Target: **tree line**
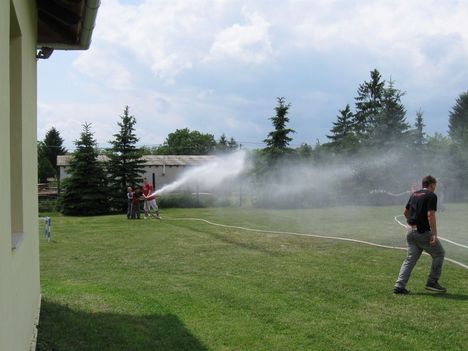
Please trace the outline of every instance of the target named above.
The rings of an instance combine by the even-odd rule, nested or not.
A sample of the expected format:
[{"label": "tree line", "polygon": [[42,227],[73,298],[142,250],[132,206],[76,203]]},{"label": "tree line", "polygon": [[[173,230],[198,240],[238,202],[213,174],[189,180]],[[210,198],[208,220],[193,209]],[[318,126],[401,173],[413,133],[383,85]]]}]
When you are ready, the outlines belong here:
[{"label": "tree line", "polygon": [[[419,180],[423,174],[432,173],[443,179],[445,185],[452,189],[452,200],[464,200],[466,195],[465,189],[468,182],[468,91],[460,94],[448,116],[448,136],[438,133],[431,136],[425,133],[424,113],[421,109],[416,112],[413,123],[408,121],[406,109],[401,100],[406,93],[397,88],[394,80],[384,81],[378,69],[370,71],[370,79],[359,85],[352,104],[348,103],[339,111],[327,137],[327,142],[313,145],[305,143],[295,149],[290,147],[295,131],[288,127],[291,104],[283,97],[278,97],[274,115],[270,118],[273,128],[264,141],[265,147],[250,152],[254,166],[247,176],[253,181],[265,182],[275,177],[277,170],[297,164],[306,164],[318,167],[333,164],[352,163],[354,170],[353,178],[347,181],[346,187],[351,191],[344,192],[340,201],[370,201],[361,194],[368,194],[370,189],[386,186],[391,189],[397,189]],[[163,145],[155,147],[136,147],[138,140],[135,134],[136,118],[130,115],[127,105],[118,125],[120,129],[114,136],[109,149],[99,150],[89,124],[85,122],[80,138],[74,142],[76,147],[70,163],[70,176],[64,183],[63,210],[64,214],[97,214],[125,210],[125,197],[127,184],[139,184],[144,165],[141,158],[144,154],[167,155],[202,155],[237,150],[240,146],[233,137],[228,139],[224,134],[216,141],[213,135],[187,129],[179,129],[168,135]],[[39,181],[57,174],[56,156],[67,153],[58,131],[52,128],[38,145],[38,163]],[[99,155],[106,155],[109,162],[103,163],[97,161]],[[380,162],[368,162],[371,158],[384,160]],[[294,206],[302,206],[295,199]]]},{"label": "tree line", "polygon": [[[468,91],[460,94],[456,100],[452,110],[448,112],[448,136],[438,133],[431,136],[425,132],[424,112],[420,109],[415,113],[414,122],[410,122],[407,117],[407,111],[401,100],[405,92],[397,88],[394,80],[384,81],[378,69],[370,71],[370,79],[359,85],[353,103],[349,103],[339,110],[327,136],[327,142],[322,144],[318,141],[314,146],[306,144],[294,149],[289,147],[294,130],[288,128],[290,104],[286,103],[285,98],[277,98],[276,114],[271,119],[275,128],[264,141],[266,145],[265,149],[257,150],[254,174],[259,180],[266,177],[275,179],[276,173],[271,170],[287,167],[293,168],[295,164],[308,164],[316,167],[347,164],[351,166],[353,173],[351,179],[342,180],[340,198],[335,203],[353,203],[377,201],[388,204],[392,199],[368,195],[374,190],[385,188],[400,191],[408,189],[410,184],[419,183],[422,176],[432,173],[440,179],[440,189],[444,189],[452,201],[462,201],[466,199],[468,180]],[[271,194],[267,202],[276,202]],[[294,206],[298,205],[297,199],[294,199]],[[333,202],[329,198],[326,203]]]},{"label": "tree line", "polygon": [[[232,136],[229,140],[223,133],[217,142],[213,135],[190,130],[186,128],[170,133],[163,144],[157,147],[137,146],[139,140],[135,133],[136,119],[130,113],[127,105],[118,123],[119,131],[113,135],[114,139],[109,141],[110,147],[105,149],[99,149],[91,128],[91,124],[85,122],[79,138],[74,141],[75,149],[70,155],[72,156],[69,165],[69,176],[61,182],[62,193],[61,200],[61,210],[64,214],[77,215],[89,215],[102,214],[110,212],[121,212],[126,210],[126,188],[132,184],[141,184],[144,171],[144,164],[143,155],[203,155],[237,150],[240,146]],[[68,154],[58,131],[53,127],[46,134],[44,140],[38,142],[38,182],[45,182],[51,178],[59,179],[59,168],[57,164],[57,156]],[[98,161],[99,156],[106,156],[106,162]]]}]

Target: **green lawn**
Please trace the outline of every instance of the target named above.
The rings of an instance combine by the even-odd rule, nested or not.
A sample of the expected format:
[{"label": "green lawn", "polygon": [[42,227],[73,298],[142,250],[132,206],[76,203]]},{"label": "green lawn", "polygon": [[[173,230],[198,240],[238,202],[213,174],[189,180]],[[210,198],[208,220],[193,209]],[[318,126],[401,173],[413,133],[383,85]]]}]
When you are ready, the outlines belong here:
[{"label": "green lawn", "polygon": [[[406,252],[398,250],[384,249],[350,242],[282,234],[262,233],[215,226],[203,222],[181,218],[202,218],[218,223],[260,229],[345,237],[404,247],[404,233],[393,218],[402,212],[400,207],[348,208],[297,210],[212,209],[162,210],[163,220],[128,220],[123,216],[108,216],[85,218],[53,216],[52,241],[41,240],[41,266],[42,306],[37,350],[349,350],[468,350],[468,269],[446,262],[441,282],[450,292],[444,295],[434,295],[423,290],[430,259],[424,255],[414,270],[409,286],[413,293],[407,296],[394,296],[392,287]],[[467,245],[467,205],[451,205],[439,217],[440,233]],[[444,244],[448,255],[468,265],[468,250]]]}]

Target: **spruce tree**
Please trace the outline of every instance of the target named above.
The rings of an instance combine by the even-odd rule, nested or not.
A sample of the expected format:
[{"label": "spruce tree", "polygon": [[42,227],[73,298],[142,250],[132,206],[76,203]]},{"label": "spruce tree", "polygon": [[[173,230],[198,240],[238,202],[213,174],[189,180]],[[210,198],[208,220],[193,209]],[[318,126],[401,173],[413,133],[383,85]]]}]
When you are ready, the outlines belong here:
[{"label": "spruce tree", "polygon": [[420,108],[416,113],[416,120],[414,126],[415,127],[414,134],[414,144],[419,148],[423,146],[427,141],[426,139],[426,135],[424,131],[425,123],[424,125],[423,112]]},{"label": "spruce tree", "polygon": [[411,153],[413,156],[414,161],[410,159],[410,163],[412,163],[414,169],[414,173],[418,175],[421,174],[422,168],[424,161],[424,156],[426,149],[427,140],[426,135],[424,131],[425,124],[423,118],[423,112],[420,108],[416,113],[416,120],[414,126],[415,127],[412,131],[412,138],[409,144],[411,148]]},{"label": "spruce tree", "polygon": [[449,117],[449,135],[454,142],[462,146],[468,146],[468,91],[461,94],[457,99],[455,104],[450,112]]},{"label": "spruce tree", "polygon": [[281,156],[291,152],[291,150],[288,146],[292,139],[288,134],[296,132],[294,130],[286,127],[287,123],[289,122],[289,118],[287,117],[291,104],[285,104],[285,97],[278,97],[277,99],[278,105],[275,107],[276,115],[270,118],[275,129],[269,133],[267,138],[263,141],[267,144],[264,151],[270,158],[270,160],[274,161],[280,158]]},{"label": "spruce tree", "polygon": [[221,152],[226,152],[228,149],[228,141],[224,133],[223,133],[220,138],[216,145],[216,149]]},{"label": "spruce tree", "polygon": [[382,101],[384,92],[385,82],[381,80],[381,74],[376,68],[370,72],[371,78],[369,82],[365,82],[358,87],[358,94],[355,98],[355,111],[353,125],[354,125],[356,133],[361,141],[366,140],[368,136],[372,131],[377,114],[379,113],[382,106]]},{"label": "spruce tree", "polygon": [[373,124],[369,131],[368,141],[370,145],[381,147],[384,146],[390,147],[399,144],[404,143],[410,126],[406,121],[406,110],[400,99],[405,93],[394,87],[394,82],[390,80],[387,87],[384,87],[379,108],[375,110],[375,114],[373,120]]},{"label": "spruce tree", "polygon": [[42,141],[38,141],[37,146],[37,151],[38,173],[38,183],[46,183],[48,178],[57,174],[53,166],[49,160],[46,154],[47,148]]},{"label": "spruce tree", "polygon": [[332,135],[327,135],[327,138],[331,140],[330,146],[331,146],[338,151],[350,151],[355,149],[357,145],[357,140],[354,133],[354,126],[353,122],[354,116],[350,108],[349,104],[347,104],[344,109],[340,110],[337,117],[337,121],[333,123],[333,127],[330,131]]},{"label": "spruce tree", "polygon": [[134,186],[142,182],[141,176],[144,172],[143,150],[135,146],[139,139],[135,135],[135,128],[136,121],[135,117],[129,114],[129,107],[126,106],[120,122],[117,123],[120,128],[119,132],[113,135],[115,139],[109,142],[112,146],[107,153],[108,158],[107,167],[110,201],[111,209],[119,212],[126,211],[127,207],[127,186]]},{"label": "spruce tree", "polygon": [[47,156],[51,164],[56,168],[57,166],[57,156],[66,154],[67,152],[66,148],[63,145],[64,140],[61,137],[59,131],[52,127],[46,134],[44,139],[44,143],[47,148]]},{"label": "spruce tree", "polygon": [[42,167],[41,174],[40,178],[44,181],[49,177],[59,178],[59,170],[57,166],[57,155],[65,155],[67,152],[66,148],[62,145],[64,140],[61,137],[59,132],[53,127],[46,133],[44,140],[40,143],[39,148],[39,153],[38,155],[41,159],[38,160],[41,166],[47,165],[46,167]]},{"label": "spruce tree", "polygon": [[98,215],[107,213],[109,208],[106,184],[106,180],[103,168],[98,159],[97,145],[95,140],[91,131],[91,124],[85,123],[80,138],[74,142],[76,149],[72,155],[69,166],[69,176],[63,182],[63,201],[62,212],[66,215]]},{"label": "spruce tree", "polygon": [[237,150],[239,147],[239,145],[236,140],[232,137],[231,137],[227,143],[228,150],[233,151]]},{"label": "spruce tree", "polygon": [[467,193],[468,179],[468,91],[459,95],[449,115],[449,135],[453,143],[451,157],[453,159],[455,172],[455,178],[460,186],[461,198]]}]

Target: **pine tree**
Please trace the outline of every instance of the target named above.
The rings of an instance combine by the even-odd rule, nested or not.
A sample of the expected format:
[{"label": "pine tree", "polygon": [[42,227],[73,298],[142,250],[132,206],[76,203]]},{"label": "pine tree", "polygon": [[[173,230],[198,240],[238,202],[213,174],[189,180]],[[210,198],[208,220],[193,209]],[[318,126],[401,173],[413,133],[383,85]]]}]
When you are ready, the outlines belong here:
[{"label": "pine tree", "polygon": [[427,143],[427,139],[424,130],[425,125],[423,118],[423,112],[420,108],[416,113],[416,120],[414,126],[415,127],[411,132],[411,139],[409,145],[411,148],[411,154],[413,157],[409,159],[410,163],[411,164],[415,174],[421,174],[423,166],[424,160],[424,156],[426,149]]},{"label": "pine tree", "polygon": [[420,108],[416,113],[416,120],[414,126],[415,127],[414,134],[414,144],[419,148],[426,143],[426,135],[424,131],[425,124],[424,123],[423,116],[423,112]]},{"label": "pine tree", "polygon": [[405,141],[408,130],[410,126],[406,121],[406,110],[401,102],[401,98],[405,93],[395,88],[394,83],[391,79],[386,87],[384,87],[380,103],[380,108],[376,109],[372,125],[369,131],[369,135],[368,140],[371,145],[378,146],[394,146],[403,141]]},{"label": "pine tree", "polygon": [[269,133],[267,139],[264,140],[267,146],[264,150],[270,157],[271,160],[277,160],[281,156],[291,151],[288,146],[292,139],[288,134],[296,132],[294,130],[286,127],[287,123],[289,122],[289,118],[287,117],[291,104],[285,104],[285,97],[278,97],[277,100],[278,104],[275,108],[276,114],[275,116],[270,118],[274,127],[273,131]]},{"label": "pine tree", "polygon": [[449,115],[449,135],[455,143],[464,146],[468,146],[468,91],[463,93],[457,98],[456,103],[453,107]]},{"label": "pine tree", "polygon": [[62,212],[66,215],[96,215],[108,213],[108,201],[106,183],[103,167],[98,160],[98,156],[97,145],[90,128],[91,124],[85,123],[80,138],[74,142],[76,149],[73,153],[70,162],[69,177],[63,181],[63,203]]},{"label": "pine tree", "polygon": [[223,133],[220,138],[216,145],[216,148],[219,152],[224,153],[237,150],[239,146],[238,145],[238,144],[232,136],[228,141],[225,134]]},{"label": "pine tree", "polygon": [[329,131],[333,134],[327,136],[331,141],[330,146],[340,151],[348,150],[349,151],[354,149],[357,145],[357,140],[354,133],[354,126],[353,122],[354,116],[348,103],[345,108],[339,111],[339,115],[337,117],[337,121],[333,123],[333,128]]},{"label": "pine tree", "polygon": [[117,123],[120,128],[119,132],[113,135],[116,138],[109,143],[113,146],[107,151],[107,156],[109,160],[106,164],[109,186],[110,203],[111,209],[119,212],[127,210],[127,186],[134,186],[142,181],[141,176],[144,172],[144,165],[145,161],[142,159],[143,153],[142,149],[135,146],[139,140],[134,133],[136,121],[135,117],[129,114],[129,107],[126,106],[120,122]]},{"label": "pine tree", "polygon": [[46,183],[48,177],[55,176],[56,172],[53,166],[49,160],[46,154],[47,148],[42,141],[38,141],[37,146],[37,150],[38,172],[38,183]]},{"label": "pine tree", "polygon": [[367,136],[371,133],[375,122],[375,119],[381,108],[385,85],[385,81],[381,81],[381,77],[380,72],[376,69],[370,72],[371,77],[371,81],[365,82],[358,87],[358,95],[355,99],[355,112],[353,124],[355,128],[355,131],[359,138],[365,140]]},{"label": "pine tree", "polygon": [[449,135],[453,143],[451,157],[453,160],[455,167],[454,176],[460,186],[460,196],[462,197],[465,195],[468,184],[468,91],[459,95],[449,115]]},{"label": "pine tree", "polygon": [[224,133],[223,133],[220,138],[216,145],[216,149],[221,152],[226,152],[228,148],[228,141]]},{"label": "pine tree", "polygon": [[236,140],[232,137],[231,137],[227,143],[228,150],[233,151],[237,150],[239,147],[239,145]]},{"label": "pine tree", "polygon": [[[59,174],[59,170],[57,166],[57,155],[65,155],[67,152],[66,148],[62,146],[64,141],[61,137],[59,132],[53,127],[46,133],[44,140],[41,144],[41,157],[45,157],[48,161],[52,167],[53,171],[48,171],[47,177],[56,177],[58,180]],[[45,164],[45,161],[41,161],[42,164]]]}]

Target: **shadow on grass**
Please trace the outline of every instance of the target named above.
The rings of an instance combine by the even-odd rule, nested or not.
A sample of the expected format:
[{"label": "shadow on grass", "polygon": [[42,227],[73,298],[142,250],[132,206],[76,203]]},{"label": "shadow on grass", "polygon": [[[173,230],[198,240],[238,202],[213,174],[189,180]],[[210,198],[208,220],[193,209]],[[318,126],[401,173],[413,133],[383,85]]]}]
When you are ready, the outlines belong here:
[{"label": "shadow on grass", "polygon": [[422,292],[420,293],[416,293],[413,295],[426,296],[431,296],[435,298],[445,299],[450,300],[459,300],[463,301],[468,300],[468,295],[459,294],[441,293]]},{"label": "shadow on grass", "polygon": [[203,351],[207,350],[183,325],[181,321],[174,315],[160,315],[138,316],[108,313],[91,313],[72,309],[66,306],[44,300],[42,300],[41,310],[36,351],[109,350],[141,351],[162,350],[180,350]]},{"label": "shadow on grass", "polygon": [[189,228],[193,232],[201,233],[205,235],[208,235],[216,240],[245,249],[250,250],[261,252],[274,257],[278,256],[282,256],[285,254],[274,250],[271,250],[263,246],[253,244],[252,242],[244,242],[237,240],[233,237],[230,237],[226,234],[221,234],[217,232],[209,232],[206,230],[198,229],[188,225],[184,226],[179,224],[171,224],[175,227],[180,227]]}]

